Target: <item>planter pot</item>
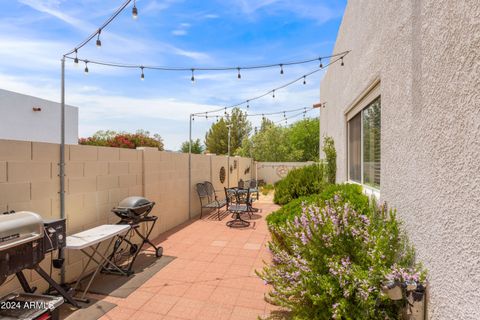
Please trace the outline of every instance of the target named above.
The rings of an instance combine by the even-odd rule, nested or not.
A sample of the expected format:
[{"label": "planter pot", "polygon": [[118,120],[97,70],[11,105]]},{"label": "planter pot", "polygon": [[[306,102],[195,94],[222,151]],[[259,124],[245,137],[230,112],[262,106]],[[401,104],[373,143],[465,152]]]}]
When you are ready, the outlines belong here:
[{"label": "planter pot", "polygon": [[403,298],[403,292],[401,284],[396,282],[394,283],[389,283],[385,286],[383,288],[383,292],[386,293],[391,300],[402,300]]}]

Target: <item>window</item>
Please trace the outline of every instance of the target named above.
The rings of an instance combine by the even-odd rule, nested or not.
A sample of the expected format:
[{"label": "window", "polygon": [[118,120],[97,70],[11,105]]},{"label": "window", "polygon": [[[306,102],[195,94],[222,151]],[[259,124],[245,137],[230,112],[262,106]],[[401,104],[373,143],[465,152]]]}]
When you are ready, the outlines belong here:
[{"label": "window", "polygon": [[354,116],[348,122],[348,165],[349,179],[356,182],[361,183],[379,189],[380,185],[381,155],[381,103],[380,96],[371,102],[363,109]]}]

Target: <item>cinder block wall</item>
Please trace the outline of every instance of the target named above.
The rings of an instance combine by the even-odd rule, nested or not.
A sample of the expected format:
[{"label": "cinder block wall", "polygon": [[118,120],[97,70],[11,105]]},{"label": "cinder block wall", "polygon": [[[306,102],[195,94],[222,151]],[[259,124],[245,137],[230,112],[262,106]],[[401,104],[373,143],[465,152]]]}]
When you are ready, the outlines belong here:
[{"label": "cinder block wall", "polygon": [[[71,234],[103,224],[115,223],[119,220],[110,210],[124,198],[130,196],[143,196],[157,203],[152,213],[160,218],[152,234],[152,238],[188,220],[189,216],[188,154],[163,152],[150,148],[136,150],[115,148],[74,145],[67,145],[65,149],[65,192],[65,209],[67,221],[67,233]],[[38,213],[45,219],[60,217],[59,185],[59,144],[54,144],[4,140],[0,140],[0,210],[30,211]],[[216,190],[222,191],[227,184],[227,179],[221,184],[219,174],[221,166],[228,170],[227,157],[212,155],[192,155],[191,198],[191,216],[196,217],[200,212],[200,205],[195,189],[196,182],[212,181]],[[71,281],[76,279],[87,259],[78,251],[66,251],[66,280]],[[247,174],[244,170],[253,163],[250,158],[231,157],[230,164],[237,159],[237,166],[230,174],[230,185],[236,185],[239,179],[248,180],[252,175],[252,167]],[[33,272],[26,272],[27,277],[32,286],[38,286],[40,291],[46,289],[46,283]],[[18,281],[14,279],[0,286],[0,295],[20,289]],[[50,254],[40,265],[48,272],[50,268]],[[52,278],[59,280],[58,270],[53,269]]]}]

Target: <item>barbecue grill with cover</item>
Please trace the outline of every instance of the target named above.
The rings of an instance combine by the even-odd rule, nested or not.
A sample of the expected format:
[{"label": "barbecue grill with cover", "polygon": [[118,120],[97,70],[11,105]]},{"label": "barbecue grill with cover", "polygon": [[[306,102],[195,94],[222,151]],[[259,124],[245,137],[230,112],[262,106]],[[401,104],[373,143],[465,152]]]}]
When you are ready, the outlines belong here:
[{"label": "barbecue grill with cover", "polygon": [[16,275],[24,291],[28,293],[32,293],[37,289],[30,287],[26,278],[23,273],[23,269],[33,269],[57,291],[61,295],[71,304],[78,307],[78,305],[67,292],[50,277],[44,270],[40,268],[39,263],[44,259],[46,251],[50,251],[45,246],[45,238],[44,222],[39,214],[24,211],[22,212],[9,212],[4,214],[0,214],[0,285],[6,280],[9,275]]},{"label": "barbecue grill with cover", "polygon": [[[136,196],[132,196],[122,200],[117,207],[113,208],[112,212],[118,216],[121,220],[116,224],[129,224],[130,230],[124,235],[119,235],[114,245],[113,250],[109,258],[119,266],[124,263],[125,257],[127,257],[127,262],[126,267],[120,268],[128,275],[133,274],[132,267],[144,244],[148,244],[154,248],[156,257],[161,257],[163,254],[163,248],[157,246],[150,241],[149,237],[154,227],[158,217],[149,215],[154,207],[155,203],[145,198]],[[104,267],[103,272],[119,274],[117,269]],[[141,240],[140,244],[135,244],[132,239],[135,234],[139,236]],[[141,224],[145,224],[145,229],[143,233],[140,229]]]}]

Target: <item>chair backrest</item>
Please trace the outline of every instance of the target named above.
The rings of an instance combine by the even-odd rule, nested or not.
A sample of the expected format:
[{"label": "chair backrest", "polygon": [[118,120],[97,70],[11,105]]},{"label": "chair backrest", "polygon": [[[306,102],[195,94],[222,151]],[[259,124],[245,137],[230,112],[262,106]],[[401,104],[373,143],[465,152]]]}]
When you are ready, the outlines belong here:
[{"label": "chair backrest", "polygon": [[249,188],[253,189],[257,188],[257,181],[253,179],[249,181]]},{"label": "chair backrest", "polygon": [[204,183],[206,191],[208,195],[210,201],[216,200],[216,193],[212,183],[208,181],[205,181]]},{"label": "chair backrest", "polygon": [[243,189],[245,185],[245,183],[241,178],[238,182],[238,188],[239,188]]},{"label": "chair backrest", "polygon": [[235,189],[229,188],[224,187],[226,200],[227,208],[231,205],[233,204],[237,204],[239,199],[238,198],[238,194]]},{"label": "chair backrest", "polygon": [[248,188],[244,189],[238,189],[236,193],[237,195],[237,202],[240,204],[250,204],[250,194],[251,196],[250,189]]},{"label": "chair backrest", "polygon": [[206,187],[204,183],[197,183],[196,186],[196,191],[200,199],[207,197],[208,197],[208,192]]}]

